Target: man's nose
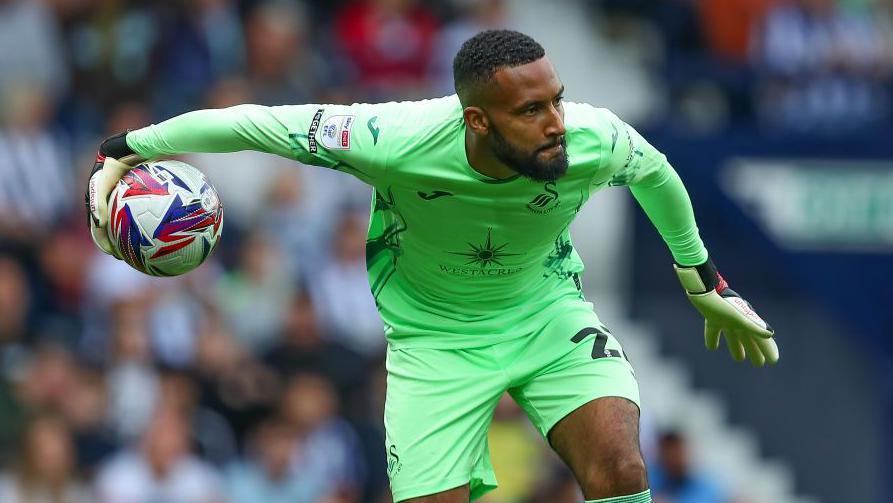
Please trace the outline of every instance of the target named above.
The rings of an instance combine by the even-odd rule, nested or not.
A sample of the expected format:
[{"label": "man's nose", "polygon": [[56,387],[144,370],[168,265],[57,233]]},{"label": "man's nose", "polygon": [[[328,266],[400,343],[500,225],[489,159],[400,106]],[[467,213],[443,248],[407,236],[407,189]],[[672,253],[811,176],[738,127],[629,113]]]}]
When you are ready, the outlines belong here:
[{"label": "man's nose", "polygon": [[554,106],[550,106],[548,121],[545,131],[546,136],[550,137],[559,136],[563,136],[566,132],[566,130],[560,108]]}]

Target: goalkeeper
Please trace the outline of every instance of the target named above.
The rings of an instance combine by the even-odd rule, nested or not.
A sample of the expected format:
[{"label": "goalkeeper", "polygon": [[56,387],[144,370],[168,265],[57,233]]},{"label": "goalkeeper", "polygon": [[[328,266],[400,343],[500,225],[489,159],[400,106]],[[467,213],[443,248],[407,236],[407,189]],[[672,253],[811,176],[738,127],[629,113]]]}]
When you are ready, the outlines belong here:
[{"label": "goalkeeper", "polygon": [[349,105],[240,106],[191,112],[151,126],[112,137],[103,143],[86,195],[95,243],[109,254],[106,201],[113,185],[135,162],[193,152],[262,151],[351,174],[375,188],[367,245],[369,282],[387,334],[386,457],[394,501],[457,502],[476,498],[497,486],[487,447],[487,429],[499,397],[507,390],[573,472],[588,502],[641,503],[652,501],[638,439],[639,394],[634,372],[619,342],[600,321],[581,291],[582,263],[572,245],[567,227],[592,193],[609,186],[628,186],[667,244],[684,291],[705,320],[705,339],[708,349],[716,349],[723,335],[732,357],[759,366],[779,360],[772,330],[717,272],[699,236],[686,189],[666,159],[629,126],[607,110],[563,100],[563,86],[540,44],[518,32],[499,30],[479,33],[464,44],[453,61],[456,95],[418,102]]}]

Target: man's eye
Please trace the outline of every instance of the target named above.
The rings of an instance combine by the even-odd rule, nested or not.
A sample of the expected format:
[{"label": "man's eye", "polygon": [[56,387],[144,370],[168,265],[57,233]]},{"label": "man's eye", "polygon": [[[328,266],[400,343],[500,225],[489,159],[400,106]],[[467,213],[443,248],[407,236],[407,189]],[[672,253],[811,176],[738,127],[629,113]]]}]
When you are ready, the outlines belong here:
[{"label": "man's eye", "polygon": [[562,97],[564,96],[560,96],[556,98],[555,99],[553,102],[555,106],[559,106],[562,102],[564,98]]},{"label": "man's eye", "polygon": [[533,115],[537,112],[538,108],[538,107],[533,106],[535,107],[532,107],[525,109],[523,113],[526,115]]}]

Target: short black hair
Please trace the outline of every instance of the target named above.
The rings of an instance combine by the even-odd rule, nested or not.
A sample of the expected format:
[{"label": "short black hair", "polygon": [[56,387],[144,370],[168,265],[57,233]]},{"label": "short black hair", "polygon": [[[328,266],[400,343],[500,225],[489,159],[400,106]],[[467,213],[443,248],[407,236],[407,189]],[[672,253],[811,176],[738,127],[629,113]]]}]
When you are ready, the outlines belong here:
[{"label": "short black hair", "polygon": [[531,63],[545,56],[545,52],[542,46],[528,35],[512,30],[488,30],[481,32],[464,42],[453,61],[453,72],[455,88],[462,105],[467,107],[471,91],[477,86],[490,80],[496,71],[505,67],[513,67]]}]

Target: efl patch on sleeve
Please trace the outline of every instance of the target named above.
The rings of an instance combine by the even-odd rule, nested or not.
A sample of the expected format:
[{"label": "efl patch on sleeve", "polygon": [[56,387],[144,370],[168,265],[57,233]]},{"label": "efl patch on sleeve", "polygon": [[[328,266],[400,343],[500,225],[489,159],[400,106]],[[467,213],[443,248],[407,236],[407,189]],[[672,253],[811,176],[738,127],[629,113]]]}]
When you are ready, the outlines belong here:
[{"label": "efl patch on sleeve", "polygon": [[335,115],[326,119],[318,134],[320,143],[326,148],[332,150],[349,150],[351,143],[351,130],[355,119],[355,115]]}]

